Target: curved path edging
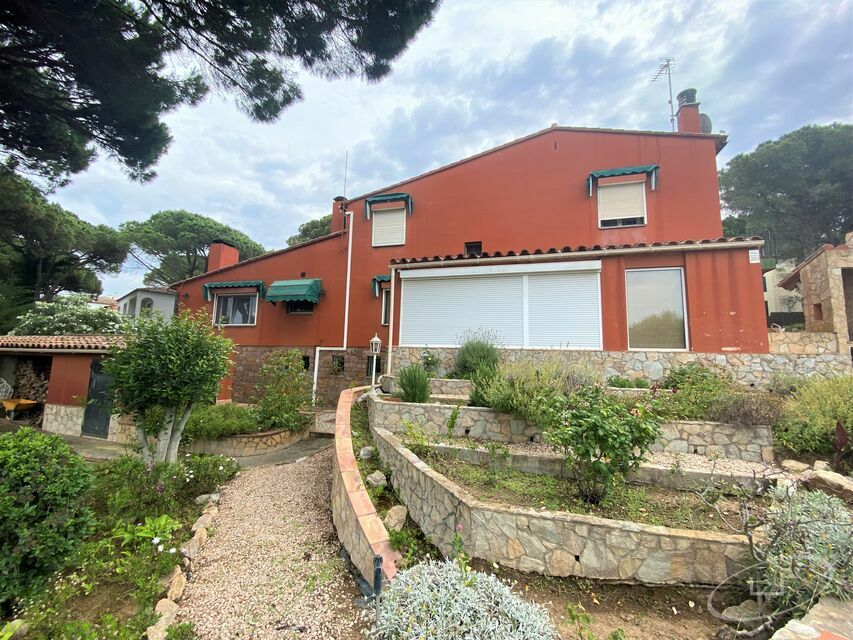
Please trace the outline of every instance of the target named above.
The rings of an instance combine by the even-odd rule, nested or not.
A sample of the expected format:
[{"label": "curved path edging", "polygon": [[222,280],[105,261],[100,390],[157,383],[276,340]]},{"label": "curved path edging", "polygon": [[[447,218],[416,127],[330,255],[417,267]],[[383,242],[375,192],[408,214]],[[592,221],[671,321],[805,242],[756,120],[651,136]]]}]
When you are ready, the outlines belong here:
[{"label": "curved path edging", "polygon": [[349,555],[353,564],[369,585],[373,585],[373,559],[377,554],[383,558],[383,580],[392,580],[396,574],[396,562],[402,556],[391,548],[389,535],[364,486],[356,461],[352,445],[350,414],[352,404],[368,387],[345,390],[340,394],[337,407],[335,425],[335,454],[333,458],[332,496],[332,517],[339,539]]}]

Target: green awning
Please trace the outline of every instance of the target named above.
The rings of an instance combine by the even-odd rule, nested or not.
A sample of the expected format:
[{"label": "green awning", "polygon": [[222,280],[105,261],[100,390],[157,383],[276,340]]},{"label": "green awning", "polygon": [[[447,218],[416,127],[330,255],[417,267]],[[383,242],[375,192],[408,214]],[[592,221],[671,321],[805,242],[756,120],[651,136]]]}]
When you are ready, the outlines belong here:
[{"label": "green awning", "polygon": [[365,215],[368,220],[371,215],[371,205],[399,201],[404,203],[408,215],[413,215],[413,201],[410,194],[400,192],[402,193],[395,193],[372,196],[365,198]]},{"label": "green awning", "polygon": [[616,177],[621,176],[643,174],[649,174],[651,177],[651,189],[655,191],[657,173],[659,169],[659,165],[641,165],[634,166],[593,171],[589,174],[587,179],[589,196],[592,197],[592,189],[593,181],[602,178]]},{"label": "green awning", "polygon": [[380,293],[380,283],[385,282],[390,282],[390,275],[386,274],[380,274],[373,277],[372,282],[372,288],[374,297],[379,297]]},{"label": "green awning", "polygon": [[306,301],[314,303],[319,302],[320,295],[322,290],[321,279],[304,279],[274,281],[267,290],[265,300],[269,302],[286,301]]},{"label": "green awning", "polygon": [[261,297],[264,297],[264,282],[261,280],[248,280],[244,281],[228,281],[207,283],[203,285],[203,291],[204,299],[207,301],[211,299],[210,293],[211,289],[226,288],[231,288],[254,287],[258,289]]}]

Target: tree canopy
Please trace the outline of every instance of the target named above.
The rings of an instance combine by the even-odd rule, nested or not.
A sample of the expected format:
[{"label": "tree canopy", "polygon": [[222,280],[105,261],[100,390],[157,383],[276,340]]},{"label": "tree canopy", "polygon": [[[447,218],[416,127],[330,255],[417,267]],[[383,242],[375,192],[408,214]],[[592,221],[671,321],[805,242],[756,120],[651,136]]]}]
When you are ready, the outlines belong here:
[{"label": "tree canopy", "polygon": [[840,244],[846,232],[853,229],[853,125],[835,123],[827,126],[810,125],[786,134],[775,140],[762,143],[754,151],[736,156],[720,173],[721,196],[724,205],[733,215],[723,220],[726,234],[741,235],[763,234],[766,229],[773,230],[779,258],[801,260],[824,243]]},{"label": "tree canopy", "polygon": [[0,167],[0,212],[4,221],[0,228],[0,268],[4,285],[30,291],[30,299],[50,301],[61,291],[100,293],[102,288],[97,273],[118,273],[127,255],[128,243],[118,231],[105,225],[92,225],[56,204],[50,203],[32,183],[4,167]]},{"label": "tree canopy", "polygon": [[389,72],[391,63],[432,16],[439,0],[316,0],[244,2],[240,0],[12,0],[0,6],[0,147],[26,170],[58,181],[89,166],[97,147],[121,161],[134,179],[147,179],[153,175],[152,168],[171,140],[161,116],[181,105],[198,103],[211,85],[235,95],[237,104],[256,121],[271,121],[302,95],[296,76],[300,67],[324,77],[358,76],[375,81]]},{"label": "tree canopy", "polygon": [[58,297],[52,302],[36,302],[33,308],[20,317],[10,333],[14,335],[54,335],[77,334],[116,334],[121,333],[125,324],[125,318],[115,310],[99,305],[90,305],[90,296],[86,294],[73,294]]},{"label": "tree canopy", "polygon": [[145,284],[151,286],[164,286],[205,272],[210,243],[216,240],[225,240],[238,248],[242,260],[264,254],[264,248],[243,233],[208,217],[182,210],[168,210],[156,213],[144,221],[131,221],[121,225],[121,230],[132,244],[131,255],[148,270],[143,279]]},{"label": "tree canopy", "polygon": [[288,246],[292,246],[314,239],[321,237],[330,233],[332,216],[330,214],[320,218],[309,221],[300,225],[297,233],[287,239]]}]

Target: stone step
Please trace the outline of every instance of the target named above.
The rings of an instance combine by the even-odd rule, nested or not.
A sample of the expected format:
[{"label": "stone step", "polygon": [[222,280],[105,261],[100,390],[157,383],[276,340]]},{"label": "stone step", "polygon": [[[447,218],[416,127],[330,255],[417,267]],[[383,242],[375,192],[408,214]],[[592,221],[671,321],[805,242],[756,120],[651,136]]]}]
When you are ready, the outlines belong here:
[{"label": "stone step", "polygon": [[335,432],[335,419],[336,413],[333,409],[328,411],[319,411],[314,414],[314,420],[310,432],[313,435],[334,436]]}]

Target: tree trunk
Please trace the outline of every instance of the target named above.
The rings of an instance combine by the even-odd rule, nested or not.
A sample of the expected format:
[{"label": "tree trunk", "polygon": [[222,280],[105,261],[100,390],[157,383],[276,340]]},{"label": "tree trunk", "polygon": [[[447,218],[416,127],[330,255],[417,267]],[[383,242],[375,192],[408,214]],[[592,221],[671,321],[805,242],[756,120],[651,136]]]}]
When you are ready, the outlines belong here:
[{"label": "tree trunk", "polygon": [[166,408],[164,415],[164,421],[163,428],[158,432],[157,437],[156,450],[154,456],[154,462],[165,462],[172,432],[174,428],[174,424],[176,417],[176,412],[174,408]]},{"label": "tree trunk", "polygon": [[149,464],[153,462],[152,452],[149,446],[148,440],[145,434],[144,427],[137,425],[136,430],[137,442],[141,450],[141,454],[145,463]]},{"label": "tree trunk", "polygon": [[166,455],[166,462],[176,462],[177,460],[179,447],[183,431],[191,414],[193,403],[189,401],[183,412],[179,419],[176,419],[171,433]]}]

